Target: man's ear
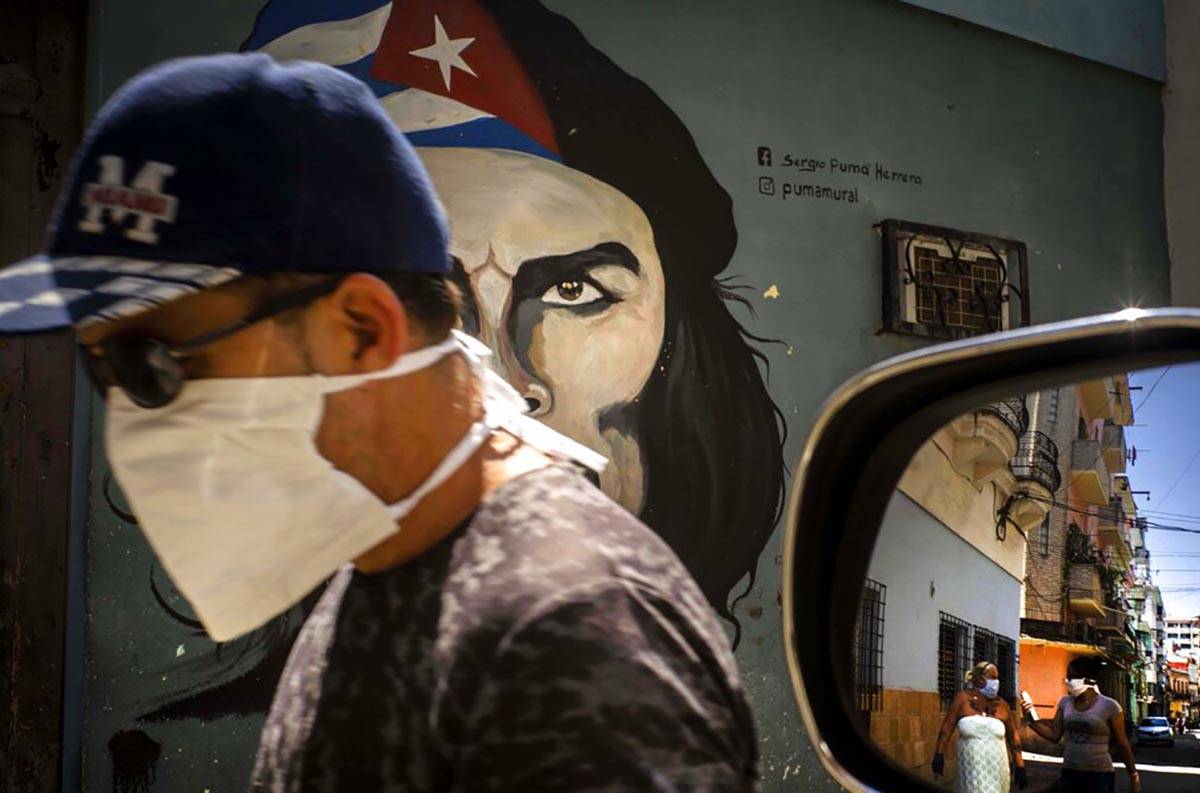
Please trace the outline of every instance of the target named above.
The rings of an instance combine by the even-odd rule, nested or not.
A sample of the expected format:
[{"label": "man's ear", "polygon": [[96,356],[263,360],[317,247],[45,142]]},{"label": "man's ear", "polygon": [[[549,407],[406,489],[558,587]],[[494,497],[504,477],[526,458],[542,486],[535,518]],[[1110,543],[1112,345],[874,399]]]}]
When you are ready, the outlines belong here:
[{"label": "man's ear", "polygon": [[410,350],[415,341],[409,319],[401,302],[391,287],[373,274],[356,273],[344,278],[325,303],[326,315],[323,320],[332,323],[334,335],[344,340],[349,347],[349,355],[356,371],[374,371],[390,365],[397,357]]}]

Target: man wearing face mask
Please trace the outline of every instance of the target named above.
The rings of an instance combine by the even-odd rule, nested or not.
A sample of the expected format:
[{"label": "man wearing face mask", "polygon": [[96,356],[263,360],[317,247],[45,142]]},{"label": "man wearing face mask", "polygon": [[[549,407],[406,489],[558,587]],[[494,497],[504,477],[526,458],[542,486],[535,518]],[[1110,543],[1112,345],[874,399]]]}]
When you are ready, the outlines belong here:
[{"label": "man wearing face mask", "polygon": [[1061,786],[1064,793],[1113,793],[1115,789],[1115,773],[1109,746],[1115,742],[1129,776],[1131,793],[1140,793],[1140,781],[1132,748],[1127,737],[1122,707],[1117,701],[1100,693],[1097,679],[1102,664],[1096,657],[1078,657],[1068,664],[1066,684],[1067,694],[1059,702],[1052,721],[1034,720],[1032,702],[1021,701],[1027,724],[1034,733],[1047,740],[1056,743],[1064,739]]},{"label": "man wearing face mask", "polygon": [[487,348],[457,331],[444,216],[417,156],[362,83],[332,68],[312,63],[277,64],[262,54],[174,60],[133,79],[102,109],[82,145],[50,231],[46,255],[0,270],[0,329],[13,334],[74,325],[87,370],[107,403],[106,451],[151,546],[214,640],[226,641],[261,626],[328,579],[326,590],[297,640],[264,729],[254,779],[256,791],[649,790],[753,790],[758,784],[753,723],[726,639],[682,564],[654,534],[588,483],[577,467],[602,468],[604,459],[525,416],[525,402],[486,367]]}]

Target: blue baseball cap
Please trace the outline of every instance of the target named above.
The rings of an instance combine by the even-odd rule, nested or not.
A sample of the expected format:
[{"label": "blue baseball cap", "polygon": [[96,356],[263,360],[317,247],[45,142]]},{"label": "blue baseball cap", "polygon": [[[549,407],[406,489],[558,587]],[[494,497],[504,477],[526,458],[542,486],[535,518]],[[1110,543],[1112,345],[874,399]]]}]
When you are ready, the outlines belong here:
[{"label": "blue baseball cap", "polygon": [[0,333],[27,333],[122,318],[245,275],[265,273],[418,272],[444,274],[450,271],[447,222],[428,176],[415,151],[362,82],[331,66],[303,61],[279,63],[263,53],[187,57],[160,64],[133,78],[109,100],[94,120],[76,156],[49,227],[45,252],[0,270]]}]

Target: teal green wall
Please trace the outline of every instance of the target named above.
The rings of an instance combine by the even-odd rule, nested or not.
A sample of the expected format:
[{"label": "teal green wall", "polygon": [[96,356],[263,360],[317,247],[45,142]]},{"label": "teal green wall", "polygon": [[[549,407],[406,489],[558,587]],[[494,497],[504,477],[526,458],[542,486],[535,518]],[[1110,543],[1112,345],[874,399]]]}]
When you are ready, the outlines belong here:
[{"label": "teal green wall", "polygon": [[1151,0],[1067,0],[902,0],[907,2],[1069,53],[1074,54],[1158,80],[1166,80],[1165,12],[1163,2]]},{"label": "teal green wall", "polygon": [[[1028,243],[1034,322],[1044,322],[1133,305],[1166,305],[1170,286],[1163,213],[1160,85],[1136,75],[889,0],[779,0],[750,3],[553,0],[546,4],[571,18],[594,45],[653,88],[686,122],[710,168],[734,200],[740,245],[727,273],[752,286],[753,313],[738,313],[751,332],[785,342],[769,348],[771,392],[789,422],[788,460],[794,457],[821,401],[841,380],[870,363],[913,348],[917,341],[879,333],[881,310],[879,241],[871,225],[892,217],[1012,237]],[[252,760],[260,716],[136,724],[133,718],[158,699],[197,681],[186,662],[211,652],[211,644],[168,621],[147,593],[152,556],[136,529],[113,518],[100,493],[105,467],[100,436],[96,433],[86,569],[88,601],[84,782],[88,791],[110,791],[112,772],[105,745],[115,731],[139,726],[163,746],[154,790],[242,790]],[[235,49],[251,28],[258,1],[100,0],[95,5],[90,55],[93,107],[137,70],[171,55]],[[758,581],[737,609],[747,632],[737,656],[759,720],[766,789],[834,790],[804,736],[784,669],[778,605],[778,535],[760,559]],[[838,174],[805,179],[778,166],[782,154],[869,163],[920,175],[921,185]],[[760,195],[759,178],[763,176],[857,188],[858,203]],[[777,167],[764,171],[755,161],[758,146],[772,146]],[[778,298],[762,296],[774,284]]]}]

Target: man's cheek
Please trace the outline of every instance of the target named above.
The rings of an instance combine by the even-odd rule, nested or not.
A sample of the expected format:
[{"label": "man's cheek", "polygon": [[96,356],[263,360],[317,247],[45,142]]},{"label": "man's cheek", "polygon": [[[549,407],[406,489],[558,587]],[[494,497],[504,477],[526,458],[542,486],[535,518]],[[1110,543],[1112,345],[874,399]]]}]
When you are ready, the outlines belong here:
[{"label": "man's cheek", "polygon": [[381,417],[363,397],[354,390],[326,395],[322,417],[315,436],[315,444],[318,452],[341,470],[351,470],[355,464],[355,457],[361,455],[364,446],[363,441],[375,432],[371,425],[379,421]]}]

